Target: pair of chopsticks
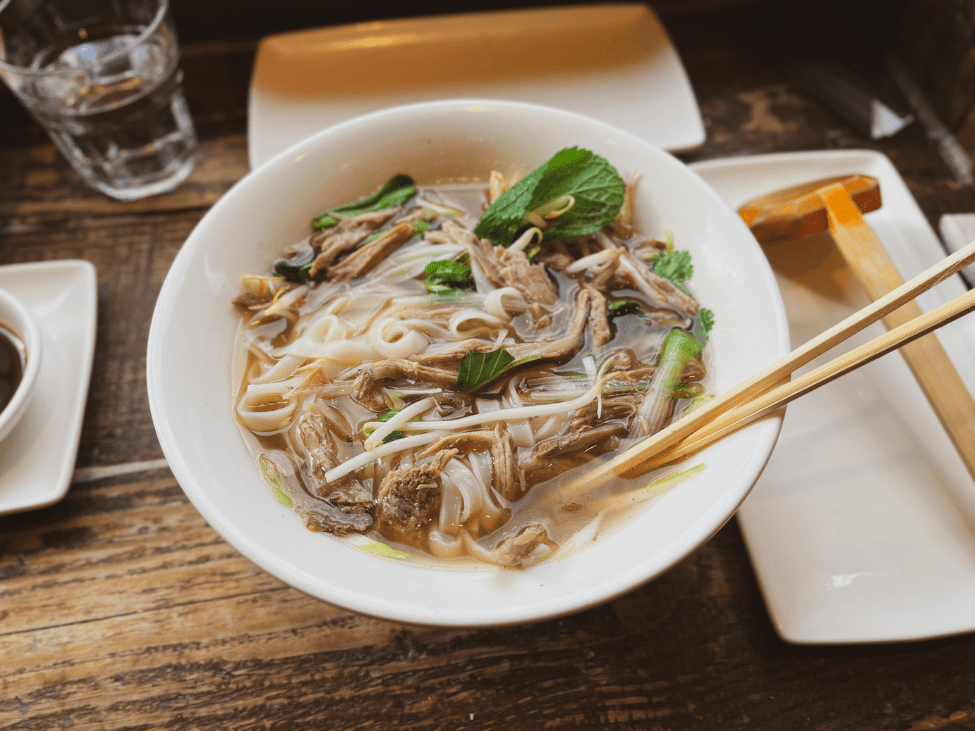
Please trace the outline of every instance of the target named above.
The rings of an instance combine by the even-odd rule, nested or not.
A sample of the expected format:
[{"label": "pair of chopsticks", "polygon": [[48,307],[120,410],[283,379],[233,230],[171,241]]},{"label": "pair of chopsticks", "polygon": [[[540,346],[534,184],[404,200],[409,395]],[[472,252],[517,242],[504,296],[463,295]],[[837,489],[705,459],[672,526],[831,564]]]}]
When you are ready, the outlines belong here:
[{"label": "pair of chopsticks", "polygon": [[975,290],[971,290],[930,312],[920,315],[876,338],[793,380],[789,380],[793,372],[955,273],[975,260],[975,241],[793,351],[788,355],[699,409],[691,412],[668,427],[626,450],[578,481],[593,486],[613,476],[632,478],[699,450],[725,435],[769,414],[793,400],[942,326],[975,309]]}]

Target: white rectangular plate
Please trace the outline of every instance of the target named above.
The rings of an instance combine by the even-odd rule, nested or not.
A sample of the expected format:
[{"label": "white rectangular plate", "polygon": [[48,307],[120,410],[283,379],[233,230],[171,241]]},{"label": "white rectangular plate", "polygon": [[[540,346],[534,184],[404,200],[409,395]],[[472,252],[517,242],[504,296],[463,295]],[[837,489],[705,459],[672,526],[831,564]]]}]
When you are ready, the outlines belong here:
[{"label": "white rectangular plate", "polygon": [[248,119],[249,158],[252,169],[301,140],[325,128],[358,115],[401,104],[449,98],[498,98],[556,106],[607,121],[669,151],[688,149],[704,143],[705,133],[696,99],[678,55],[657,16],[643,4],[622,4],[561,7],[451,15],[366,23],[294,32],[267,37],[259,45],[250,89]]},{"label": "white rectangular plate", "polygon": [[[788,405],[781,436],[765,472],[737,514],[774,625],[783,639],[802,644],[884,642],[930,638],[975,631],[975,485],[901,357],[894,352]],[[911,279],[947,254],[891,162],[881,154],[861,150],[783,154],[705,162],[692,165],[734,209],[752,198],[780,188],[835,175],[862,173],[878,177],[884,206],[865,217],[885,245],[905,279]],[[764,245],[785,300],[793,346],[803,343],[870,301],[826,233],[797,242]],[[939,330],[938,335],[968,388],[975,386],[975,320],[969,316]],[[917,299],[925,312],[966,291],[957,274]],[[884,332],[878,323],[851,340],[849,348]],[[812,365],[836,357],[833,351]]]},{"label": "white rectangular plate", "polygon": [[45,262],[0,266],[0,286],[20,298],[36,317],[43,339],[42,361],[33,396],[25,414],[0,445],[0,514],[11,513],[47,506],[63,498],[69,487],[77,454],[91,372],[96,330],[97,284],[95,267],[85,260],[59,260]]}]

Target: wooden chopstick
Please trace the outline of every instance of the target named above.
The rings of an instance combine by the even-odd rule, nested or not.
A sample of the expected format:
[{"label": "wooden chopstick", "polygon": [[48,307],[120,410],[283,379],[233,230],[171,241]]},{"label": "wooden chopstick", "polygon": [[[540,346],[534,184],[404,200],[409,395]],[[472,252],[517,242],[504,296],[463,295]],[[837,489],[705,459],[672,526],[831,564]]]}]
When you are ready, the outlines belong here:
[{"label": "wooden chopstick", "polygon": [[[673,459],[671,448],[730,410],[757,399],[790,377],[792,373],[835,346],[947,278],[975,260],[975,240],[968,245],[811,340],[749,379],[739,384],[704,406],[688,414],[669,426],[628,449],[613,459],[604,463],[563,489],[563,495],[596,485],[614,476],[625,477],[637,476],[662,463],[663,458]],[[931,315],[942,310],[944,306],[906,325],[918,326],[929,320]],[[688,454],[692,441],[681,451]],[[888,332],[888,337],[901,328]],[[886,352],[899,346],[891,345]],[[939,324],[928,327],[934,330]],[[731,430],[730,425],[722,434]]]},{"label": "wooden chopstick", "polygon": [[975,290],[971,290],[945,304],[902,325],[830,361],[791,381],[782,384],[748,401],[730,409],[692,434],[653,458],[657,464],[668,462],[698,450],[733,431],[769,414],[787,403],[820,387],[970,312],[975,309]]}]

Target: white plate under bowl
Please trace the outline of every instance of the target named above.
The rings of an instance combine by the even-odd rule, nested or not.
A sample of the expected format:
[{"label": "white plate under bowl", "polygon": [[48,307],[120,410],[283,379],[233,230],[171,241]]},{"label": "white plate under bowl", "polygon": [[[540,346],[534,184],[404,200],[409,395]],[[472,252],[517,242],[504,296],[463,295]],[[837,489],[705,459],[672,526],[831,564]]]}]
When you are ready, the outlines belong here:
[{"label": "white plate under bowl", "polygon": [[486,566],[458,569],[376,556],[335,537],[307,531],[294,513],[273,500],[235,426],[230,378],[232,350],[238,318],[231,304],[244,274],[265,272],[283,247],[307,235],[311,218],[324,208],[370,193],[396,172],[407,172],[422,184],[486,178],[493,168],[506,174],[533,169],[564,147],[579,145],[604,156],[625,174],[636,169],[642,176],[636,201],[637,225],[643,232],[662,237],[669,229],[695,259],[694,290],[718,318],[712,334],[714,389],[723,392],[787,351],[786,317],[768,264],[746,226],[701,180],[673,157],[619,129],[563,110],[496,100],[453,100],[391,109],[335,126],[291,148],[244,178],[210,210],[182,247],[162,287],[150,329],[147,369],[150,405],[161,445],[178,482],[206,519],[229,543],[272,574],[314,596],[349,609],[397,621],[434,625],[481,626],[533,621],[577,611],[615,597],[660,574],[704,542],[730,518],[764,467],[779,430],[780,419],[773,417],[740,430],[697,456],[707,468],[591,544],[521,571]]},{"label": "white plate under bowl", "polygon": [[[806,644],[866,643],[925,639],[975,630],[975,485],[899,353],[890,354],[790,404],[778,445],[762,477],[737,514],[774,625],[784,640]],[[866,216],[905,279],[911,279],[947,255],[894,166],[884,155],[869,151],[831,151],[781,154],[704,162],[691,165],[732,207],[773,190],[829,176],[860,173],[878,177],[884,205]],[[764,246],[785,300],[793,344],[800,345],[870,302],[826,233],[799,242]],[[937,334],[969,390],[975,387],[975,318],[969,316],[940,329]],[[955,276],[917,298],[926,312],[966,291],[961,277]],[[849,341],[849,348],[885,332],[878,323]],[[836,356],[833,351],[811,365],[817,365]]]},{"label": "white plate under bowl", "polygon": [[338,122],[390,106],[446,98],[504,98],[560,107],[609,122],[671,152],[702,145],[706,136],[695,96],[676,50],[655,13],[643,4],[604,4],[462,14],[372,22],[292,32],[264,38],[258,49],[249,95],[248,138],[250,165],[256,168],[292,144]]},{"label": "white plate under bowl", "polygon": [[96,333],[97,281],[94,265],[84,260],[57,260],[46,262],[15,264],[0,267],[0,287],[15,293],[33,313],[40,327],[44,351],[34,393],[25,413],[0,445],[0,515],[48,506],[62,499],[69,488],[78,448],[91,372]]}]

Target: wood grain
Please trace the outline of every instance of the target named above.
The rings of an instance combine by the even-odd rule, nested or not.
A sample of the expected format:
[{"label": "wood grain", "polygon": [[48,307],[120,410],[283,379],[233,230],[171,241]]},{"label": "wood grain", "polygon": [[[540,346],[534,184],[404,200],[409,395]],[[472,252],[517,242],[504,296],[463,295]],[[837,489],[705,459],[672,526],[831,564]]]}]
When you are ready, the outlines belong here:
[{"label": "wood grain", "polygon": [[[204,522],[166,468],[152,427],[144,384],[145,346],[154,298],[180,245],[211,204],[246,173],[246,93],[256,36],[327,19],[433,12],[438,6],[354,8],[292,0],[280,5],[178,3],[188,98],[203,139],[199,163],[191,178],[175,193],[135,204],[115,203],[85,189],[36,127],[0,94],[0,264],[81,256],[98,268],[100,318],[94,371],[74,483],[64,500],[50,508],[0,517],[0,730],[257,729],[539,730],[546,729],[911,730],[975,728],[975,638],[970,636],[884,647],[795,647],[780,641],[769,621],[737,525],[732,521],[704,547],[653,582],[603,606],[557,620],[515,627],[473,630],[413,627],[372,619],[324,604],[288,587],[247,561]],[[709,142],[682,159],[825,147],[871,147],[890,155],[930,219],[947,210],[975,209],[975,192],[955,189],[921,134],[912,132],[875,144],[862,139],[788,85],[748,38],[748,2],[662,2],[663,18],[686,65],[707,124]]]}]

